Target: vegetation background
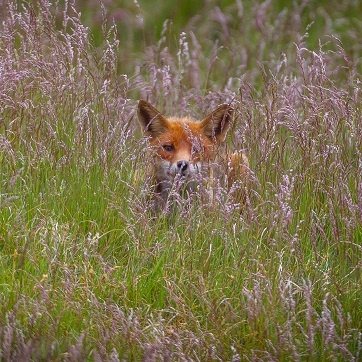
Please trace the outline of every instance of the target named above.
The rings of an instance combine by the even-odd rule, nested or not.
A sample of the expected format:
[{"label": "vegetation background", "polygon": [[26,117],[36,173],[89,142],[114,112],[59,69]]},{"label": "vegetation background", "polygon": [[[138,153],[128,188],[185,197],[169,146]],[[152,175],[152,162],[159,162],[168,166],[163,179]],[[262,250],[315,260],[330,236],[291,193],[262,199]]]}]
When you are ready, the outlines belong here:
[{"label": "vegetation background", "polygon": [[[236,0],[126,1],[106,0],[48,1],[2,0],[0,4],[0,357],[4,361],[58,360],[131,361],[357,361],[362,359],[362,131],[361,108],[362,4],[359,0],[323,1],[248,1]],[[226,147],[247,150],[253,176],[242,216],[221,181],[212,192],[218,202],[216,207],[195,195],[192,204],[180,199],[180,213],[153,216],[147,201],[148,194],[146,144],[137,125],[136,106],[139,98],[146,99],[166,114],[188,114],[198,119],[223,102],[231,102],[236,112]]]}]

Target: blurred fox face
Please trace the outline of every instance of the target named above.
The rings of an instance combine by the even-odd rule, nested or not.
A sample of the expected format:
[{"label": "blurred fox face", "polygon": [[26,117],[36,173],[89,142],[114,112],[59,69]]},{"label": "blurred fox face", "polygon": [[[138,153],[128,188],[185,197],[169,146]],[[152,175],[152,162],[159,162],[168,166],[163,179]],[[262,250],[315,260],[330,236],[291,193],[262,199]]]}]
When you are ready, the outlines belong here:
[{"label": "blurred fox face", "polygon": [[166,118],[148,103],[140,100],[138,110],[138,117],[147,137],[148,135],[150,145],[154,154],[154,169],[157,182],[168,181],[172,181],[176,176],[186,180],[192,179],[193,176],[201,170],[203,163],[209,163],[214,147],[224,140],[229,124],[230,113],[230,108],[226,105],[220,107],[200,122],[195,122],[187,118]]},{"label": "blurred fox face", "polygon": [[155,155],[155,165],[156,177],[158,181],[171,180],[177,175],[189,179],[201,170],[202,164],[209,161],[213,144],[207,137],[202,134],[198,124],[180,120],[169,121],[168,130],[156,137],[151,137],[150,144]]}]

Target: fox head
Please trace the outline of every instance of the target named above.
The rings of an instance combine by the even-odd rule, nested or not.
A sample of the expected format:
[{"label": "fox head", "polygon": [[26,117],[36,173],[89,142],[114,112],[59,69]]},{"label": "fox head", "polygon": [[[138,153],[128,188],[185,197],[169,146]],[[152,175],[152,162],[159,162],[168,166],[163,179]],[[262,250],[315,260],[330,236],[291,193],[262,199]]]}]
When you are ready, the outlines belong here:
[{"label": "fox head", "polygon": [[229,128],[232,113],[232,109],[229,105],[225,104],[219,107],[208,115],[202,120],[198,122],[188,118],[176,118],[178,117],[167,118],[164,116],[148,102],[141,100],[138,105],[138,115],[139,121],[143,129],[145,136],[149,138],[149,143],[154,153],[154,158],[155,178],[158,183],[167,182],[171,182],[177,175],[186,180],[191,179],[197,172],[201,170],[203,164],[210,162],[215,150],[225,138],[227,132]]}]

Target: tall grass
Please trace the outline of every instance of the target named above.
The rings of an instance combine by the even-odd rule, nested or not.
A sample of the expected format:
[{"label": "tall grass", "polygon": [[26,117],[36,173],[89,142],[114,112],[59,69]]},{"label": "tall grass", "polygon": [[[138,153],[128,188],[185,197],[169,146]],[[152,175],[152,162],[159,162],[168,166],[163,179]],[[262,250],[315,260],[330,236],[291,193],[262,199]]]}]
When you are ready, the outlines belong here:
[{"label": "tall grass", "polygon": [[[361,47],[357,21],[328,17],[318,47],[309,46],[305,22],[315,14],[312,1],[277,12],[270,2],[244,6],[238,0],[222,8],[210,7],[204,19],[194,19],[197,25],[188,24],[182,34],[174,34],[167,21],[154,45],[143,45],[138,53],[128,54],[133,44],[122,42],[117,26],[104,21],[95,46],[90,31],[71,2],[55,6],[46,1],[18,2],[4,1],[0,41],[0,359],[5,361],[48,360],[142,361],[199,360],[239,361],[282,360],[360,360],[362,356],[362,176],[362,143],[360,65]],[[195,201],[175,214],[153,215],[148,203],[147,144],[141,137],[134,109],[139,98],[147,99],[165,113],[201,117],[221,103],[232,102],[236,117],[226,147],[248,150],[252,175],[244,212],[240,216],[221,181],[213,191],[218,202],[215,210],[195,195]],[[346,50],[343,40],[354,47]],[[136,16],[143,15],[141,5]]]}]

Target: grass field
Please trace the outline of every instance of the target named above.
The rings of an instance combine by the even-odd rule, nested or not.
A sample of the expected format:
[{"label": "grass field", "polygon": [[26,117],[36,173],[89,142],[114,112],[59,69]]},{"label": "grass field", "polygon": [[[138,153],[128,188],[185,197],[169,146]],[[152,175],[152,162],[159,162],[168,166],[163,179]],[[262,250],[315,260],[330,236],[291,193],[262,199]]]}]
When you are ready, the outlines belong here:
[{"label": "grass field", "polygon": [[[5,0],[1,3],[0,48],[0,361],[360,361],[362,357],[362,133],[361,104],[362,10],[359,1],[341,1],[337,4],[307,0],[283,7],[283,1],[180,1],[179,14],[166,2],[128,2],[107,1],[103,8],[98,1],[61,1],[59,5],[43,0],[25,2]],[[146,99],[167,115],[189,115],[200,119],[223,102],[231,103],[236,111],[226,147],[247,150],[252,174],[244,212],[240,215],[222,181],[213,191],[217,205],[195,196],[195,201],[175,214],[161,213],[154,217],[148,201],[146,142],[142,140],[135,109],[139,99]]]}]

